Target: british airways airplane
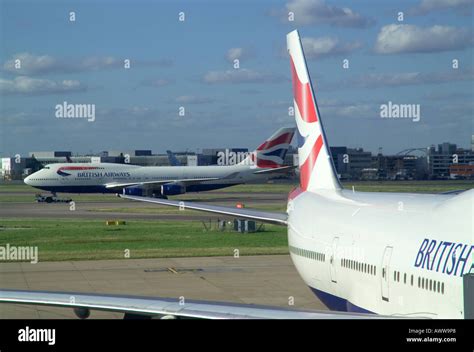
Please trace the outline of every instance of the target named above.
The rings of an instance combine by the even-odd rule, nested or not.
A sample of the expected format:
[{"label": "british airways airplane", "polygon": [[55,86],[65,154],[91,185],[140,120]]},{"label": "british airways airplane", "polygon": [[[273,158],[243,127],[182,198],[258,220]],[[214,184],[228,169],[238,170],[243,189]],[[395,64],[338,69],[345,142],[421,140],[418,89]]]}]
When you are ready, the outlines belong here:
[{"label": "british airways airplane", "polygon": [[209,212],[279,224],[288,227],[289,252],[297,270],[310,289],[330,308],[332,312],[297,311],[278,308],[248,306],[210,302],[191,302],[181,306],[176,300],[157,298],[131,297],[74,293],[75,303],[70,303],[71,293],[59,293],[32,291],[0,291],[0,302],[42,304],[87,309],[105,309],[148,316],[152,315],[180,317],[213,318],[372,318],[381,317],[430,318],[465,318],[465,306],[474,306],[474,296],[463,296],[463,276],[474,272],[474,232],[473,227],[474,189],[454,194],[363,193],[343,189],[338,181],[330,155],[327,141],[304,56],[300,38],[297,30],[287,34],[287,43],[290,59],[299,148],[300,186],[289,194],[287,213],[278,213],[125,195],[121,196],[126,199]]},{"label": "british airways airplane", "polygon": [[130,195],[159,197],[164,198],[189,192],[198,192],[219,189],[253,181],[266,180],[278,173],[286,173],[294,167],[282,165],[294,134],[295,128],[281,128],[262,144],[253,153],[222,153],[218,166],[174,166],[146,167],[127,164],[102,163],[92,164],[76,163],[50,164],[26,178],[24,182],[31,186],[54,193],[58,192],[81,193],[122,193]]}]

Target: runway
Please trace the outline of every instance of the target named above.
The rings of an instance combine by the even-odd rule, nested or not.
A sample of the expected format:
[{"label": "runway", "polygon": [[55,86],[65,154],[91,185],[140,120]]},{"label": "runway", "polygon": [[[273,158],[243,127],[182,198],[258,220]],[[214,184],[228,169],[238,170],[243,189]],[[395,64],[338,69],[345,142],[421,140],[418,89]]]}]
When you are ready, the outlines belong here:
[{"label": "runway", "polygon": [[[182,212],[157,205],[120,199],[113,195],[88,195],[88,201],[74,200],[74,195],[60,195],[59,198],[72,198],[75,203],[75,207],[73,211],[68,203],[38,203],[34,201],[34,194],[31,194],[31,202],[8,202],[0,203],[0,217],[5,218],[43,218],[76,219],[80,218],[89,219],[105,219],[116,218],[133,220],[177,220],[184,221],[216,219],[220,216],[186,211]],[[278,206],[285,207],[287,195],[276,193],[250,193],[220,192],[216,193],[209,192],[205,193],[188,194],[184,197],[173,197],[169,199],[199,202],[203,202],[234,207],[237,203],[243,203],[247,208],[271,206]],[[16,192],[23,197],[26,193]]]},{"label": "runway", "polygon": [[[13,289],[44,290],[136,295],[160,297],[193,299],[267,305],[317,310],[328,310],[308,289],[296,271],[288,255],[270,255],[272,256],[224,257],[177,258],[122,260],[50,262],[34,264],[26,263],[3,263],[0,267],[0,282],[2,288]],[[0,318],[25,319],[76,318],[71,309],[8,304],[0,304]],[[92,311],[90,318],[122,318],[121,314],[108,312]]]}]

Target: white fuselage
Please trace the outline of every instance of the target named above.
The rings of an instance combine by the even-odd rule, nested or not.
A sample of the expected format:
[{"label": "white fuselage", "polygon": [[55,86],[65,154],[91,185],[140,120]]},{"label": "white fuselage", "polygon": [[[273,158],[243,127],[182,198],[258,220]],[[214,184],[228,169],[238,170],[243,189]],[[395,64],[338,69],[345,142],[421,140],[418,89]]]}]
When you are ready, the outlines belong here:
[{"label": "white fuselage", "polygon": [[292,260],[303,279],[323,302],[333,309],[412,317],[451,318],[463,318],[463,301],[462,274],[473,270],[474,241],[473,226],[473,205],[474,189],[458,195],[440,195],[385,193],[357,193],[343,190],[336,192],[321,193],[303,192],[288,202],[288,238]]},{"label": "white fuselage", "polygon": [[[145,167],[133,165],[105,163],[90,164],[86,163],[69,163],[65,164],[51,164],[26,178],[25,183],[38,188],[55,192],[87,193],[98,192],[111,192],[115,190],[107,190],[104,185],[116,183],[136,183],[156,181],[170,181],[184,179],[190,180],[195,179],[214,178],[217,180],[188,182],[191,192],[195,187],[197,191],[218,188],[254,181],[268,179],[268,175],[254,173],[260,169],[254,166],[244,165],[218,166],[153,166]],[[73,168],[89,168],[76,170]]]}]

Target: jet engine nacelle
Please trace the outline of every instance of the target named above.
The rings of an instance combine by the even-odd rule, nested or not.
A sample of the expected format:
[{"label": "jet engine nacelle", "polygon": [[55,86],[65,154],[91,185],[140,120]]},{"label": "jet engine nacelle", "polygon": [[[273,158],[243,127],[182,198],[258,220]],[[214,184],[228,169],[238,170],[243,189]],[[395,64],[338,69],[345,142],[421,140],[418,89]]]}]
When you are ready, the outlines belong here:
[{"label": "jet engine nacelle", "polygon": [[166,184],[161,186],[161,193],[163,196],[174,195],[184,194],[186,191],[186,189],[185,185],[173,183],[169,183],[171,184]]},{"label": "jet engine nacelle", "polygon": [[141,186],[131,186],[124,188],[123,192],[125,195],[140,196],[146,196],[145,189]]}]

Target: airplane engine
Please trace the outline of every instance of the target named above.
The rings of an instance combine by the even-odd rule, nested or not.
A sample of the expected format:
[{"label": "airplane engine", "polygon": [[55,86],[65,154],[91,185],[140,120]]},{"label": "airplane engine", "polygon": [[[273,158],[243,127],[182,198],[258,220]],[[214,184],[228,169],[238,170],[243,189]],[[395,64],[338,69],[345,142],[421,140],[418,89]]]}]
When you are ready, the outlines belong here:
[{"label": "airplane engine", "polygon": [[131,186],[124,188],[124,193],[125,195],[142,196],[147,196],[146,191],[142,186]]},{"label": "airplane engine", "polygon": [[163,196],[176,195],[183,194],[187,191],[185,185],[180,184],[176,183],[169,183],[171,184],[166,184],[161,186],[161,193]]}]

